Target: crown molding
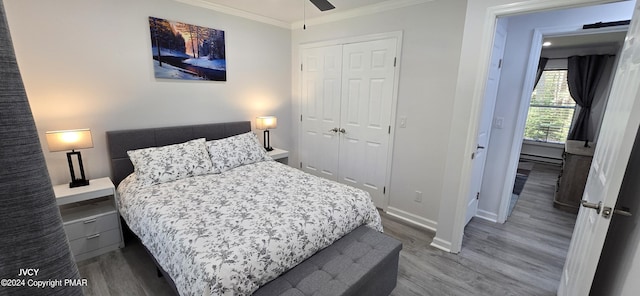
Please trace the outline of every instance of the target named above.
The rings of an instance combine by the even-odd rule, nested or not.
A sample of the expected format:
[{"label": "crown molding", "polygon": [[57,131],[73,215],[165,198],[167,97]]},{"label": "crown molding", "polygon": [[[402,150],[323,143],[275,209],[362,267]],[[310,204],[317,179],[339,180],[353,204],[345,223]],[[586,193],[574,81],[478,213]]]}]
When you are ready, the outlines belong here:
[{"label": "crown molding", "polygon": [[267,17],[249,12],[233,8],[226,6],[213,3],[207,1],[199,0],[175,0],[173,1],[184,3],[190,5],[204,8],[220,12],[226,14],[240,17],[264,23],[284,28],[289,29],[291,28],[291,24],[287,22],[282,21]]},{"label": "crown molding", "polygon": [[379,13],[387,11],[434,1],[435,0],[388,0],[386,1],[345,11],[333,13],[328,15],[314,18],[303,21],[297,21],[292,23],[290,28],[293,30],[302,28],[303,24],[310,25],[315,25],[339,21],[347,19]]},{"label": "crown molding", "polygon": [[[348,10],[306,20],[306,25],[315,25],[333,22],[356,17],[364,16],[414,5],[435,1],[436,0],[387,0],[387,1]],[[292,30],[301,28],[305,22],[301,21],[290,23],[241,10],[203,0],[173,0],[175,1],[190,5],[204,8],[220,12],[226,14],[240,17]]]}]

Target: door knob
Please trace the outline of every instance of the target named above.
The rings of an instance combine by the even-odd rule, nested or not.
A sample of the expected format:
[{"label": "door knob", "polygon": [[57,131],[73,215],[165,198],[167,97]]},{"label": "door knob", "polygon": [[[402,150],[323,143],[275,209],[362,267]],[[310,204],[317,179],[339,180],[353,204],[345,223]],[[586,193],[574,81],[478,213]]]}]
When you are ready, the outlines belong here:
[{"label": "door knob", "polygon": [[581,200],[581,205],[586,208],[596,209],[597,214],[600,214],[602,206],[602,201],[601,201],[596,204],[597,203],[592,203],[585,200]]},{"label": "door knob", "polygon": [[344,128],[340,128],[339,132],[344,134],[345,132],[346,134],[346,130]]},{"label": "door knob", "polygon": [[337,133],[338,132],[338,128],[336,126],[335,128],[328,130],[331,132]]}]

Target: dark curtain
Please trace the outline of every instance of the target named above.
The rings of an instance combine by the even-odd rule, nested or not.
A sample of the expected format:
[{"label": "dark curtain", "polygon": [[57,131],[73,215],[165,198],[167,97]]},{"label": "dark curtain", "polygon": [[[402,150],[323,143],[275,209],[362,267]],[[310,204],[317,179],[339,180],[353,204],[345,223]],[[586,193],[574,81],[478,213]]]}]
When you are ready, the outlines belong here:
[{"label": "dark curtain", "polygon": [[569,91],[576,104],[581,107],[574,124],[569,132],[568,140],[572,140],[589,141],[588,130],[591,109],[598,85],[605,69],[608,60],[610,56],[606,55],[591,55],[587,56],[572,56],[568,58],[568,74],[567,79]]},{"label": "dark curtain", "polygon": [[537,68],[535,84],[534,83],[534,88],[536,87],[539,81],[544,70],[549,59],[544,57],[541,57]]},{"label": "dark curtain", "polygon": [[[0,278],[4,281],[0,288],[0,295],[82,295],[82,287],[64,287],[64,279],[79,279],[77,267],[72,257],[55,199],[35,125],[16,61],[8,27],[3,2],[0,1],[0,226]],[[61,286],[52,288],[27,287],[29,279],[37,281],[61,280]],[[19,281],[19,287],[5,287],[4,279],[19,279],[25,281],[24,287]],[[21,269],[39,269],[38,274],[34,276],[19,275]]]}]

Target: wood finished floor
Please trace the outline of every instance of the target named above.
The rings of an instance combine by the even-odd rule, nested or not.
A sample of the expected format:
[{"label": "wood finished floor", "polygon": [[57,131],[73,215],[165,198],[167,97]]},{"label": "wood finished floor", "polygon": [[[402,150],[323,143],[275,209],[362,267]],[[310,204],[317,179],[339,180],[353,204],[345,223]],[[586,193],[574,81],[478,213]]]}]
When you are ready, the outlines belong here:
[{"label": "wood finished floor", "polygon": [[[391,295],[555,295],[574,225],[576,216],[553,208],[552,203],[556,179],[560,167],[535,164],[512,214],[505,224],[498,224],[475,218],[466,227],[462,251],[455,255],[429,247],[435,233],[419,228],[413,227],[391,216],[382,213],[384,232],[404,242],[400,260],[398,285]],[[172,295],[171,290],[163,278],[158,278],[151,259],[138,243],[128,243],[125,248],[77,263],[81,274],[90,284],[84,291],[86,295]]]}]

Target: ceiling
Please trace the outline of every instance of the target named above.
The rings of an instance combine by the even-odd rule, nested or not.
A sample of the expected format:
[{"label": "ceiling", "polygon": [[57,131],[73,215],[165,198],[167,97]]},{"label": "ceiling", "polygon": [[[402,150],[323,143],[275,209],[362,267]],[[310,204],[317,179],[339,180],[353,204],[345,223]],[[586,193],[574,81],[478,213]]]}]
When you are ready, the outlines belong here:
[{"label": "ceiling", "polygon": [[222,12],[284,27],[291,28],[294,24],[302,22],[306,15],[307,20],[317,20],[325,18],[345,18],[356,15],[368,14],[431,1],[434,0],[329,0],[336,8],[328,11],[322,12],[318,9],[308,0],[195,0],[174,0],[180,2]]},{"label": "ceiling", "polygon": [[568,36],[545,37],[543,40],[551,42],[551,46],[545,48],[557,48],[580,47],[588,47],[612,44],[622,44],[626,36],[626,31],[622,31],[620,32],[603,32],[592,34],[588,34]]},{"label": "ceiling", "polygon": [[248,12],[289,23],[302,20],[304,13],[304,9],[305,5],[307,18],[313,18],[374,4],[386,1],[384,0],[329,0],[336,8],[332,10],[324,12],[320,12],[312,3],[307,0],[262,0],[258,1],[254,0],[203,0],[203,1],[221,5]]}]

